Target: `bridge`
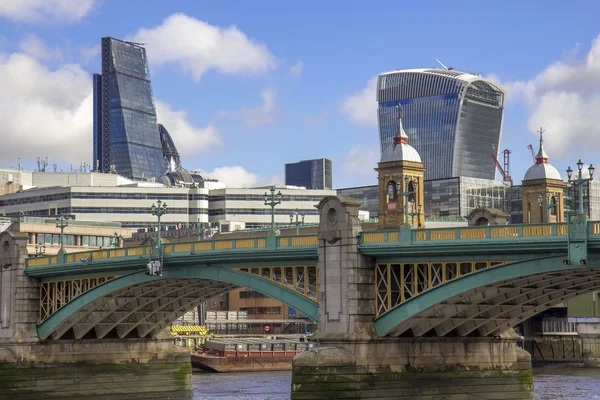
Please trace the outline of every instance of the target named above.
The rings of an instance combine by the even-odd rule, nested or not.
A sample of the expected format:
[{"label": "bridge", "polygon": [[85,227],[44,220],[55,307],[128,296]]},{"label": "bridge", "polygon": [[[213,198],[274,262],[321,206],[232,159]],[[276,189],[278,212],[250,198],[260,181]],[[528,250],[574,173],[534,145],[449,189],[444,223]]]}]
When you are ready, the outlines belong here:
[{"label": "bridge", "polygon": [[[355,380],[359,376],[377,387],[373,365],[387,365],[387,383],[403,380],[396,374],[410,372],[422,374],[441,362],[445,366],[435,373],[457,372],[455,367],[488,369],[499,373],[498,378],[514,377],[513,385],[523,398],[532,398],[531,371],[516,345],[516,339],[505,333],[525,319],[577,295],[593,291],[600,282],[600,222],[590,222],[576,215],[569,223],[554,223],[430,229],[362,230],[358,221],[358,203],[346,198],[326,197],[319,205],[321,220],[318,235],[275,236],[162,244],[159,250],[163,268],[161,276],[147,275],[147,264],[158,252],[153,246],[128,247],[25,259],[23,271],[37,292],[35,311],[35,332],[40,343],[145,340],[156,337],[178,317],[209,297],[239,287],[245,287],[281,301],[319,323],[319,331],[313,339],[324,345],[316,359],[312,351],[298,357],[293,378],[293,398],[313,398],[318,393],[325,393],[332,398],[331,377],[323,376],[323,367],[333,370],[342,383],[365,384]],[[463,348],[448,355],[444,347],[459,342]],[[6,234],[0,238],[7,253],[11,242],[5,240]],[[366,345],[374,358],[356,349]],[[491,383],[482,380],[477,390],[484,390]],[[423,355],[425,350],[435,355],[435,361]],[[485,361],[473,361],[485,351]],[[392,360],[385,355],[396,354]]]}]

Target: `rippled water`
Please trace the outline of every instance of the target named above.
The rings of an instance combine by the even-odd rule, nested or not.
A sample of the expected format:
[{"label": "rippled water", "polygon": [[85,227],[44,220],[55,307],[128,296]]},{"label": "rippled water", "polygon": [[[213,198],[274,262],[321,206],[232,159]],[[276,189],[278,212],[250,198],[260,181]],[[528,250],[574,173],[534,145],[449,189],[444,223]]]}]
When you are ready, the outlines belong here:
[{"label": "rippled water", "polygon": [[[236,400],[240,399],[263,400],[281,400],[290,398],[291,372],[258,372],[256,373],[229,373],[225,374],[205,373],[195,373],[193,377],[194,400],[219,399]],[[535,400],[589,400],[600,399],[600,369],[584,369],[577,366],[549,366],[534,369]]]}]

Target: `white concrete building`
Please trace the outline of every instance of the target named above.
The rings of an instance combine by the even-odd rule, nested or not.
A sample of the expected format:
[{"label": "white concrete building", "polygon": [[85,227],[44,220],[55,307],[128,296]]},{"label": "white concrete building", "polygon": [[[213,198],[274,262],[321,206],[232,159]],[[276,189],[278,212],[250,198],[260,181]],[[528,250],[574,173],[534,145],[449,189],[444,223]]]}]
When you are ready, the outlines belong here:
[{"label": "white concrete building", "polygon": [[[122,227],[137,229],[157,226],[157,218],[150,213],[150,207],[158,198],[168,204],[168,213],[161,217],[161,222],[166,229],[173,229],[180,224],[185,227],[193,227],[200,223],[210,223],[227,224],[230,230],[242,228],[251,229],[271,226],[271,208],[264,205],[264,195],[271,187],[255,188],[226,188],[222,182],[205,181],[182,187],[170,187],[154,182],[137,182],[112,174],[93,173],[29,172],[14,170],[0,170],[0,187],[6,188],[0,198],[0,216],[38,216],[71,215],[74,219],[92,222],[120,222]],[[275,207],[275,223],[280,224],[289,224],[290,216],[296,209],[305,215],[304,223],[318,223],[318,216],[315,206],[325,195],[335,195],[335,190],[309,190],[302,188],[278,185],[275,190],[282,193],[282,203]],[[9,175],[12,180],[11,191],[7,189]]]}]

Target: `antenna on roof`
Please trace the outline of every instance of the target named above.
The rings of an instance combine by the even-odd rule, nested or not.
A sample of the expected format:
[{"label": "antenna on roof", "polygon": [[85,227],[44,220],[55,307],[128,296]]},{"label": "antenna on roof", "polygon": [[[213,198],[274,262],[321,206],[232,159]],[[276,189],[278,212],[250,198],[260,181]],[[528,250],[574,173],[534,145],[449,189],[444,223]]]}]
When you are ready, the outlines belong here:
[{"label": "antenna on roof", "polygon": [[439,59],[435,58],[435,59],[445,70],[449,70],[449,68],[444,65]]}]

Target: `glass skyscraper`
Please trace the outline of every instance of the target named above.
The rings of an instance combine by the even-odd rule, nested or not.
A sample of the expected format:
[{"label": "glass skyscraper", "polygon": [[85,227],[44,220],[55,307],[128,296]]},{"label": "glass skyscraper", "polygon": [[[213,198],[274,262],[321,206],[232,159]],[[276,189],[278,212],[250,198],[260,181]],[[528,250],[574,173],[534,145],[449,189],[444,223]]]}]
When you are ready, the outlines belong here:
[{"label": "glass skyscraper", "polygon": [[307,189],[332,189],[332,163],[330,159],[320,158],[321,159],[305,160],[295,163],[291,163],[285,164],[285,185],[303,186]]},{"label": "glass skyscraper", "polygon": [[105,36],[102,40],[102,75],[94,74],[94,139],[93,164],[96,169],[102,172],[114,172],[129,178],[136,179],[159,177],[165,172],[161,140],[157,123],[156,112],[145,49],[141,45]]},{"label": "glass skyscraper", "polygon": [[390,72],[379,75],[377,82],[378,115],[381,151],[393,143],[393,137],[398,127],[396,106],[400,105],[402,112],[402,122],[411,144],[420,155],[426,169],[425,180],[467,177],[493,180],[495,176],[495,166],[489,154],[498,155],[505,99],[505,91],[489,80],[476,75],[452,70],[432,69],[413,69]]}]

